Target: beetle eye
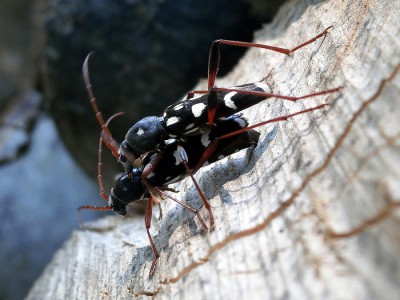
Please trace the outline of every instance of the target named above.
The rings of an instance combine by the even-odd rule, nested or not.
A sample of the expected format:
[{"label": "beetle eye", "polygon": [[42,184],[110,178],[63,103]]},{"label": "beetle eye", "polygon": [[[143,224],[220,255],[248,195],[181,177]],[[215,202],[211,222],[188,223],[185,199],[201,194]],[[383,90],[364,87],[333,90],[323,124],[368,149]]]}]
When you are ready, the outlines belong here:
[{"label": "beetle eye", "polygon": [[122,153],[121,153],[119,157],[119,161],[122,163],[125,163],[127,160],[126,156]]},{"label": "beetle eye", "polygon": [[126,140],[125,140],[121,143],[119,151],[120,155],[120,158],[119,158],[122,163],[124,163],[128,161],[130,162],[134,162],[137,158],[137,156],[134,151],[132,147],[128,144]]}]

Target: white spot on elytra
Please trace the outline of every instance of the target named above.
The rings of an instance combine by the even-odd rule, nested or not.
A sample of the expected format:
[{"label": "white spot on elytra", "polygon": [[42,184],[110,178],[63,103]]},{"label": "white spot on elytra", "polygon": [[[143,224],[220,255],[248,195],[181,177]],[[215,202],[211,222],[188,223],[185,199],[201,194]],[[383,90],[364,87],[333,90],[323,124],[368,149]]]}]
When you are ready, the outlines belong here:
[{"label": "white spot on elytra", "polygon": [[156,173],[152,172],[147,176],[147,180],[148,179],[155,176],[155,174]]},{"label": "white spot on elytra", "polygon": [[203,131],[197,127],[195,127],[191,129],[185,131],[185,134],[189,134],[196,133],[201,134]]},{"label": "white spot on elytra", "polygon": [[192,112],[195,117],[199,117],[202,113],[203,111],[206,107],[207,106],[203,103],[199,103],[192,106]]},{"label": "white spot on elytra", "polygon": [[181,162],[180,156],[179,155],[178,150],[176,150],[173,152],[173,156],[175,157],[175,165],[179,165]]},{"label": "white spot on elytra", "polygon": [[137,131],[137,135],[140,136],[144,134],[144,130],[141,128]]},{"label": "white spot on elytra", "polygon": [[230,108],[234,110],[238,109],[237,108],[232,99],[233,96],[237,94],[237,92],[231,92],[226,95],[225,94],[224,100],[225,106]]},{"label": "white spot on elytra", "polygon": [[177,123],[178,121],[179,123],[180,118],[176,117],[173,117],[169,118],[166,122],[166,126],[170,126]]},{"label": "white spot on elytra", "polygon": [[172,143],[175,142],[175,139],[168,139],[163,142],[167,145]]},{"label": "white spot on elytra", "polygon": [[264,91],[264,92],[271,93],[272,91],[269,85],[265,83],[259,82],[255,83],[254,82],[255,86],[256,86]]},{"label": "white spot on elytra", "polygon": [[181,109],[184,107],[183,103],[179,103],[181,104],[177,104],[176,107],[175,105],[173,109],[176,111],[180,110]]},{"label": "white spot on elytra", "polygon": [[201,142],[204,147],[207,147],[210,143],[209,137],[209,133],[206,133],[202,135],[201,138]]},{"label": "white spot on elytra", "polygon": [[185,131],[193,128],[194,126],[194,124],[192,123],[190,124],[185,127]]}]

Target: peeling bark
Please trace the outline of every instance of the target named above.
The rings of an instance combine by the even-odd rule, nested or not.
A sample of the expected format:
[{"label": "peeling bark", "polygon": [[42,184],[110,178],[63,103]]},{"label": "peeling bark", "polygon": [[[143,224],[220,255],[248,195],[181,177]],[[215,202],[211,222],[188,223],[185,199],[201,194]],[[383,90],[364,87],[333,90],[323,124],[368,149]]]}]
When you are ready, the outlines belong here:
[{"label": "peeling bark", "polygon": [[[201,170],[196,176],[211,204],[216,220],[216,231],[204,234],[197,219],[171,201],[163,201],[163,220],[153,220],[154,241],[162,254],[153,278],[147,278],[153,257],[145,231],[143,217],[135,216],[130,218],[108,217],[90,225],[92,230],[74,232],[33,287],[27,299],[131,299],[135,297],[169,298],[236,299],[302,298],[331,299],[393,299],[400,294],[400,221],[399,216],[400,194],[400,107],[399,103],[400,83],[400,2],[391,0],[355,1],[323,1],[313,5],[293,0],[282,7],[275,20],[256,33],[256,42],[289,48],[301,43],[333,24],[328,36],[294,53],[293,57],[258,49],[250,49],[230,75],[216,82],[219,87],[256,81],[268,75],[275,93],[298,96],[343,85],[341,93],[304,100],[300,103],[271,99],[243,113],[253,123],[291,113],[326,102],[331,104],[327,110],[314,112],[260,128],[260,144],[253,150],[245,150]],[[201,207],[200,200],[189,178],[176,186],[180,191],[178,197],[196,207]],[[200,213],[206,216],[204,207]]]}]

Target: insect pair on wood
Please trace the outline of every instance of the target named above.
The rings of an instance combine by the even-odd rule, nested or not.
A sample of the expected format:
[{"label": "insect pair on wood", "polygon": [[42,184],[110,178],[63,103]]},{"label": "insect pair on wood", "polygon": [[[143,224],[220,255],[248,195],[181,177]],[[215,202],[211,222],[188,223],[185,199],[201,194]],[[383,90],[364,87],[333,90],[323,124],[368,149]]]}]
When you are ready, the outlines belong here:
[{"label": "insect pair on wood", "polygon": [[[217,40],[213,42],[209,53],[208,72],[208,89],[192,91],[181,101],[167,107],[161,117],[152,116],[146,117],[136,123],[127,131],[124,141],[120,144],[113,138],[108,126],[110,121],[121,113],[116,114],[104,121],[95,98],[89,76],[88,63],[92,53],[87,56],[83,65],[83,77],[91,103],[101,128],[98,155],[98,179],[101,197],[109,204],[105,206],[95,206],[87,205],[79,207],[78,210],[86,209],[95,210],[113,210],[122,216],[127,214],[126,208],[130,203],[147,198],[148,202],[145,214],[145,225],[154,257],[148,276],[153,275],[159,257],[159,253],[153,241],[150,231],[153,204],[161,198],[169,198],[196,215],[205,230],[213,230],[216,223],[209,203],[193,175],[206,163],[212,163],[243,149],[256,146],[258,142],[259,134],[254,128],[270,123],[286,120],[295,116],[323,108],[328,104],[326,103],[291,114],[264,121],[250,126],[246,119],[236,113],[272,97],[294,102],[307,98],[338,92],[341,88],[336,88],[309,94],[299,97],[285,96],[274,94],[269,85],[264,81],[226,88],[215,86],[220,60],[220,44],[252,48],[261,48],[289,55],[302,48],[327,35],[330,26],[313,38],[291,49],[282,48],[261,44],[227,40]],[[208,212],[209,226],[204,220],[198,210],[170,195],[167,185],[181,180],[187,176],[190,177],[204,206]],[[108,147],[124,168],[124,172],[116,181],[109,195],[105,192],[101,173],[102,165],[102,143]]]}]

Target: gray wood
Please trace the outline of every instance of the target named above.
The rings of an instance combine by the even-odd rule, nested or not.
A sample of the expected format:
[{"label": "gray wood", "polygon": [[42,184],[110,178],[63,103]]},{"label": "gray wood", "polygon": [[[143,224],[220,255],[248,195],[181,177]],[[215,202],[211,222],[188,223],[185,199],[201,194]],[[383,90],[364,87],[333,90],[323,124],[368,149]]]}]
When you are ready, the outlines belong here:
[{"label": "gray wood", "polygon": [[[288,121],[262,127],[259,146],[252,151],[243,151],[201,170],[197,176],[200,185],[210,201],[216,220],[216,230],[212,233],[202,233],[198,220],[171,201],[163,201],[164,218],[159,222],[153,219],[153,231],[161,256],[154,277],[148,278],[152,255],[145,232],[143,217],[137,216],[130,218],[109,217],[90,225],[95,231],[75,231],[33,287],[27,299],[129,299],[138,296],[160,299],[258,299],[282,298],[303,299],[394,299],[400,297],[400,223],[398,206],[400,202],[400,131],[399,127],[400,109],[399,101],[400,85],[400,6],[399,1],[384,0],[358,1],[292,1],[283,6],[272,24],[267,25],[254,35],[257,42],[289,48],[312,37],[330,25],[334,26],[324,41],[320,40],[295,53],[291,57],[258,49],[250,49],[230,75],[217,81],[220,87],[260,80],[267,75],[276,93],[287,95],[302,95],[341,86],[344,90],[330,96],[322,96],[296,103],[273,99],[251,108],[244,113],[253,123],[294,112],[326,102],[332,103],[329,108],[296,117]],[[177,196],[195,206],[201,206],[190,179],[174,187],[181,191]]]}]

